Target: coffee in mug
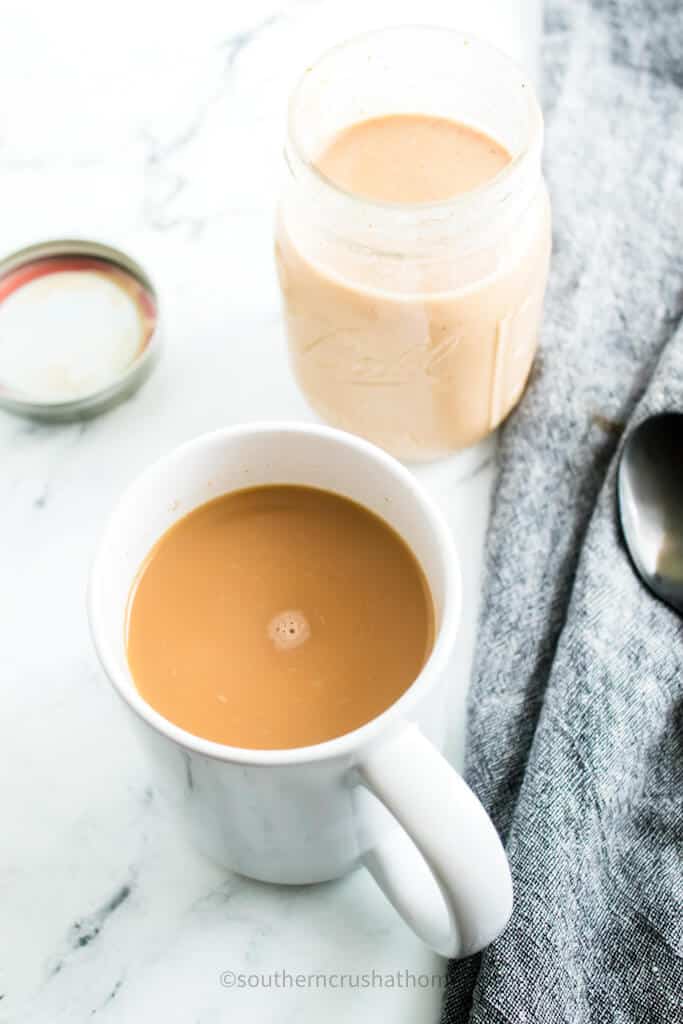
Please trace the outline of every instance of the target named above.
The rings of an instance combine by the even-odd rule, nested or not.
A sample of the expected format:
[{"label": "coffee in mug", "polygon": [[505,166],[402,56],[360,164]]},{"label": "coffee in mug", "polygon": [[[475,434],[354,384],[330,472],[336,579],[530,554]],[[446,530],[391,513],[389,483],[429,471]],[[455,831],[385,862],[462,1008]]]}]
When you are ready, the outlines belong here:
[{"label": "coffee in mug", "polygon": [[306,486],[266,485],[227,493],[196,508],[173,525],[153,546],[132,587],[127,618],[127,654],[133,678],[142,697],[165,718],[191,733],[222,744],[251,749],[287,749],[321,743],[360,727],[394,703],[418,676],[431,651],[434,638],[434,607],[424,573],[408,546],[386,522],[356,502],[326,490]]}]

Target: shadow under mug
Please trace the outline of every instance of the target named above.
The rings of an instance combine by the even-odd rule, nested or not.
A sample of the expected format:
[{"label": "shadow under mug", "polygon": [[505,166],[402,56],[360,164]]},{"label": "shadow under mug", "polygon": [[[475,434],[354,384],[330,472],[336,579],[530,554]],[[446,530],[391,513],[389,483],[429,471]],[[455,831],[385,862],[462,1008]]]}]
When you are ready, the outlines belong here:
[{"label": "shadow under mug", "polygon": [[[330,428],[310,424],[264,423],[228,428],[190,441],[150,467],[127,489],[108,521],[92,568],[88,599],[92,637],[104,670],[128,708],[154,761],[161,787],[181,807],[199,847],[235,872],[267,882],[304,884],[333,879],[364,863],[399,913],[427,944],[445,956],[463,957],[483,948],[503,930],[512,910],[512,884],[507,860],[495,829],[479,801],[439,751],[443,744],[461,602],[459,563],[450,531],[411,473],[390,456],[364,440]],[[370,722],[335,739],[302,748],[264,751],[225,746],[190,734],[161,716],[142,699],[134,684],[126,658],[125,625],[128,596],[137,571],[152,546],[171,525],[194,508],[222,494],[252,486],[280,483],[307,485],[335,492],[362,504],[388,522],[410,546],[425,572],[435,604],[437,630],[433,651],[416,680],[398,700]]]}]

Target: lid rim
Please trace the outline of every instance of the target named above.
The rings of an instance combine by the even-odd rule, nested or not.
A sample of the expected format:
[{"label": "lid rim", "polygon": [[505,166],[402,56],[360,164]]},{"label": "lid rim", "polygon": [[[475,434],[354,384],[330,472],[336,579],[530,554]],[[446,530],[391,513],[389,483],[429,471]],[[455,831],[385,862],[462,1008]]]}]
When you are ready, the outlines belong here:
[{"label": "lid rim", "polygon": [[133,277],[149,294],[154,301],[155,315],[152,329],[143,347],[126,367],[103,386],[74,397],[50,399],[32,397],[25,392],[15,391],[0,380],[0,409],[15,415],[44,422],[61,422],[89,418],[131,397],[149,376],[160,354],[160,320],[158,291],[144,268],[125,252],[105,243],[93,240],[71,238],[49,240],[32,244],[9,254],[0,260],[0,279],[20,268],[40,260],[68,256],[98,259],[119,269]]},{"label": "lid rim", "polygon": [[23,247],[0,258],[0,278],[22,266],[37,260],[63,256],[75,256],[97,258],[117,266],[131,274],[150,291],[154,298],[158,299],[157,289],[144,268],[124,251],[103,242],[77,238],[62,238],[42,241]]}]

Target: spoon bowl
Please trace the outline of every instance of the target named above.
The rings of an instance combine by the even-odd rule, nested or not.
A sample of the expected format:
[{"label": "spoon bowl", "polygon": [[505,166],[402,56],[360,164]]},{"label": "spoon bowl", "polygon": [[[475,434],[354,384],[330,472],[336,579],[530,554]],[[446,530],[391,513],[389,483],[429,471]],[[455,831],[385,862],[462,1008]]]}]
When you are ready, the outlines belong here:
[{"label": "spoon bowl", "polygon": [[683,614],[683,413],[663,413],[648,418],[635,428],[625,442],[619,462],[617,483],[619,514],[625,542],[636,571],[646,585],[655,595]]}]

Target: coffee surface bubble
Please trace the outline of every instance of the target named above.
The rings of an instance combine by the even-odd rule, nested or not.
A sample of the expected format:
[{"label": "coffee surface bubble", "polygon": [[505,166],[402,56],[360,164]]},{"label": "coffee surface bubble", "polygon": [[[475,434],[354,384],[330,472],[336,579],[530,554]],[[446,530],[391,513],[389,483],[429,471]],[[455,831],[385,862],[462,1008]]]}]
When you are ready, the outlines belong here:
[{"label": "coffee surface bubble", "polygon": [[300,610],[287,610],[279,613],[272,618],[268,626],[268,634],[275,647],[280,650],[287,650],[297,648],[311,636],[311,630],[308,620]]}]

